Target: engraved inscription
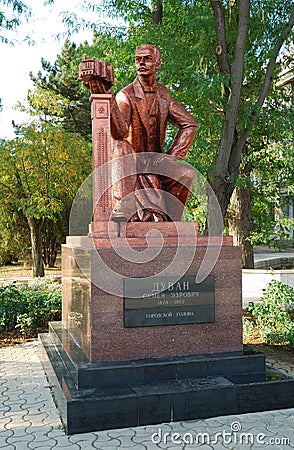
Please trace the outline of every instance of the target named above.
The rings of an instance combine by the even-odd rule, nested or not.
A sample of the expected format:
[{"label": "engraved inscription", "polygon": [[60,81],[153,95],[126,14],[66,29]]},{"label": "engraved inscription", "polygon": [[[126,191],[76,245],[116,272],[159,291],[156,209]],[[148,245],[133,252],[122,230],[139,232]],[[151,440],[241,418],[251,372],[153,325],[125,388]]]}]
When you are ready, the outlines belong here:
[{"label": "engraved inscription", "polygon": [[124,279],[124,299],[125,327],[165,325],[210,322],[214,322],[214,316],[215,303],[214,292],[214,276],[210,276],[198,285],[195,280],[195,276],[184,276],[179,280],[172,277],[158,277],[154,282],[149,279],[131,278]]},{"label": "engraved inscription", "polygon": [[[102,209],[104,213],[110,205],[109,190],[107,189],[109,185],[108,180],[108,170],[103,170],[99,179],[99,199],[98,204]],[[108,161],[108,141],[107,134],[104,128],[100,128],[97,133],[97,144],[98,166],[100,167]]]}]

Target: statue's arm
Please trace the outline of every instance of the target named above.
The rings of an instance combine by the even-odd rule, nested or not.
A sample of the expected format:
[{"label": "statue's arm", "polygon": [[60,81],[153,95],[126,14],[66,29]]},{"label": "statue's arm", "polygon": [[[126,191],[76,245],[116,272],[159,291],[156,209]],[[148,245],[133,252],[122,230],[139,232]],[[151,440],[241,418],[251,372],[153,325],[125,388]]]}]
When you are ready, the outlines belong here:
[{"label": "statue's arm", "polygon": [[168,154],[172,155],[180,159],[184,159],[188,151],[192,144],[197,132],[198,126],[196,122],[192,116],[180,103],[173,99],[172,98],[170,105],[168,119],[171,123],[178,127],[179,129],[171,146],[168,152]]},{"label": "statue's arm", "polygon": [[111,133],[114,139],[121,140],[125,138],[128,133],[130,123],[131,119],[131,104],[129,99],[127,95],[123,92],[119,92],[116,97],[113,96],[111,104]]}]

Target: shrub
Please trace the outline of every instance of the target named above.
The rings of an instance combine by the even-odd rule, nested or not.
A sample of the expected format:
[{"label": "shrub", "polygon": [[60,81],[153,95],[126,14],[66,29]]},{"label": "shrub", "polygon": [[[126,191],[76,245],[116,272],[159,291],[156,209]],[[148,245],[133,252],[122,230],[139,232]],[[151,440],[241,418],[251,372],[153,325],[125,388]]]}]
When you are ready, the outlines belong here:
[{"label": "shrub", "polygon": [[11,331],[17,327],[25,336],[32,336],[40,329],[47,327],[49,321],[58,320],[61,314],[61,285],[55,282],[51,279],[44,279],[41,281],[32,280],[26,284],[15,282],[0,286],[0,330]]},{"label": "shrub", "polygon": [[294,290],[292,287],[275,280],[272,280],[267,286],[261,299],[260,303],[250,303],[247,309],[251,313],[254,323],[257,327],[260,335],[268,344],[282,344],[294,349],[294,323],[292,319],[292,314],[294,310]]}]

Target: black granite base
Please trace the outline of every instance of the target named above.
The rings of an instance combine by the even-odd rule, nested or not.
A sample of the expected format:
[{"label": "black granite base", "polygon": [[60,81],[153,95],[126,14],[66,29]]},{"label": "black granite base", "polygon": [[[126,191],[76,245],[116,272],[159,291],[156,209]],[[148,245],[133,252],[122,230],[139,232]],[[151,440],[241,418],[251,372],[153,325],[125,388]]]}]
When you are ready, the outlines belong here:
[{"label": "black granite base", "polygon": [[266,382],[265,357],[261,354],[226,354],[194,356],[153,360],[124,361],[107,363],[90,363],[59,322],[50,324],[49,334],[39,334],[43,365],[52,388],[55,399],[68,434],[170,422],[265,410],[294,407],[294,379],[288,379]]}]

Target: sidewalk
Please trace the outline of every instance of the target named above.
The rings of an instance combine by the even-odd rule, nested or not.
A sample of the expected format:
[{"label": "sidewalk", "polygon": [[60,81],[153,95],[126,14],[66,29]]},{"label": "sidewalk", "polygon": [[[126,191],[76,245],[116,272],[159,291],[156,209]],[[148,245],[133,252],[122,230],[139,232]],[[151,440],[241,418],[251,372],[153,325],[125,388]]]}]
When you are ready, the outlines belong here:
[{"label": "sidewalk", "polygon": [[254,246],[254,257],[255,269],[271,269],[269,268],[276,269],[285,268],[289,269],[293,268],[294,260],[294,249],[290,248],[284,249],[280,251],[275,251],[265,246]]},{"label": "sidewalk", "polygon": [[[294,448],[294,408],[285,410],[220,417],[208,419],[157,425],[136,428],[112,430],[68,436],[63,431],[59,416],[51,395],[50,387],[47,382],[39,358],[37,341],[10,347],[0,348],[0,449],[11,450],[49,450],[53,449],[68,450],[88,450],[92,449],[109,450],[123,449],[128,450],[140,450],[167,449],[172,450],[189,449],[214,450],[231,449],[236,450],[251,449],[255,450],[267,448],[273,450]],[[294,364],[288,367],[284,365],[282,369],[294,376]]]}]

